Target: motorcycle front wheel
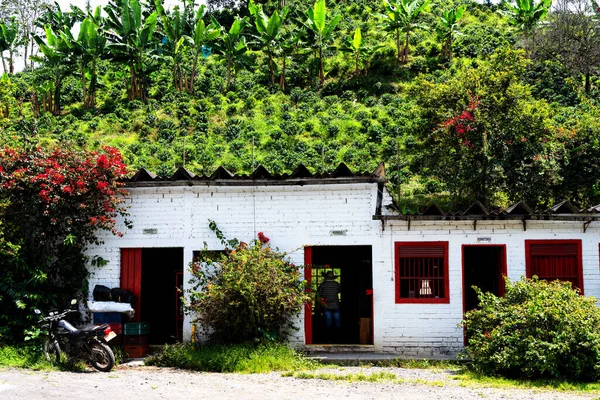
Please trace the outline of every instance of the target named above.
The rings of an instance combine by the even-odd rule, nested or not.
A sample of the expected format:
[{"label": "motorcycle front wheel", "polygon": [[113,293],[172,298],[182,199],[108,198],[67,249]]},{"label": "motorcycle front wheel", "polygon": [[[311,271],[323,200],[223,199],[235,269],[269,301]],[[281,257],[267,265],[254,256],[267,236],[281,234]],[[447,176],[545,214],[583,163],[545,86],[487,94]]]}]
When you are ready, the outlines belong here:
[{"label": "motorcycle front wheel", "polygon": [[89,343],[90,349],[90,362],[92,367],[102,372],[108,372],[114,367],[115,363],[115,358],[114,354],[108,345],[104,343],[97,341]]},{"label": "motorcycle front wheel", "polygon": [[48,336],[43,339],[43,351],[44,355],[48,362],[54,365],[58,365],[60,361],[61,357],[61,351],[57,341]]}]

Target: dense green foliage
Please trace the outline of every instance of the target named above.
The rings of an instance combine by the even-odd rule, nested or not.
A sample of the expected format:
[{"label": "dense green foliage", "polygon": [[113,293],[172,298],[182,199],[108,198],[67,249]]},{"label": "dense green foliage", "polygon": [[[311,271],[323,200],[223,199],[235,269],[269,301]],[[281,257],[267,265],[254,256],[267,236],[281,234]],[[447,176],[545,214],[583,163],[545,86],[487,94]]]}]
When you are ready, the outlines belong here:
[{"label": "dense green foliage", "polygon": [[[75,8],[68,12],[50,8],[44,15],[45,34],[34,36],[41,48],[36,69],[4,78],[0,91],[2,140],[14,144],[35,141],[44,143],[65,142],[94,149],[106,143],[121,149],[131,168],[145,167],[167,176],[182,164],[197,173],[211,173],[218,164],[238,173],[247,173],[260,163],[276,173],[288,172],[301,163],[316,172],[331,169],[341,161],[358,171],[373,170],[379,161],[386,161],[393,195],[422,202],[424,198],[447,199],[455,208],[476,198],[491,206],[505,206],[521,198],[541,207],[567,197],[584,206],[598,202],[598,186],[593,173],[597,166],[599,112],[593,90],[588,97],[582,94],[582,75],[554,60],[549,49],[534,52],[535,33],[543,29],[537,23],[546,16],[548,2],[524,1],[513,5],[489,6],[466,1],[384,1],[376,3],[357,0],[318,2],[308,6],[300,2],[250,2],[247,9],[210,11],[186,1],[172,10],[134,0],[124,0],[87,13]],[[76,19],[83,20],[79,34],[72,25]],[[473,120],[459,120],[469,112]],[[514,48],[525,47],[527,56]]]},{"label": "dense green foliage", "polygon": [[144,364],[165,367],[178,368],[210,372],[266,373],[277,371],[293,371],[313,369],[316,363],[285,345],[272,343],[266,344],[249,344],[212,345],[199,345],[189,344],[167,345],[161,352],[146,359]]},{"label": "dense green foliage", "polygon": [[[584,91],[590,79],[591,47],[585,74],[553,55],[560,50],[543,45],[556,24],[538,25],[546,15],[548,2],[523,1],[515,5],[483,5],[468,1],[393,1],[371,2],[360,0],[316,1],[313,6],[300,2],[254,1],[237,10],[208,11],[185,0],[175,10],[134,0],[123,0],[92,11],[47,9],[40,21],[46,32],[34,36],[40,48],[35,69],[5,77],[0,86],[0,127],[4,144],[64,142],[92,149],[107,144],[119,148],[132,170],[143,166],[162,175],[170,175],[179,165],[205,175],[221,164],[235,173],[247,173],[261,163],[274,173],[289,172],[301,162],[314,172],[330,170],[342,161],[355,170],[368,171],[385,161],[393,195],[409,210],[432,199],[458,207],[477,198],[488,206],[505,206],[522,199],[542,208],[567,197],[582,207],[598,203],[599,186],[593,172],[598,168],[598,125],[600,119],[595,90]],[[73,26],[78,19],[83,21],[79,33]]]},{"label": "dense green foliage", "polygon": [[189,292],[189,307],[208,336],[215,342],[241,342],[252,339],[284,339],[293,327],[292,318],[300,313],[302,305],[309,300],[298,267],[288,260],[286,254],[270,248],[269,239],[262,232],[258,232],[258,239],[246,244],[235,239],[227,241],[212,220],[211,227],[223,244],[231,248],[219,254],[215,254],[206,248],[197,256],[190,269],[194,279],[192,288]]},{"label": "dense green foliage", "polygon": [[568,282],[545,282],[535,278],[507,284],[506,294],[502,297],[497,297],[490,293],[483,293],[478,290],[480,308],[466,313],[463,323],[466,329],[468,340],[466,352],[474,369],[478,372],[490,375],[500,375],[508,377],[533,378],[554,378],[579,381],[594,381],[600,377],[600,311],[596,304],[596,298],[580,296]]}]

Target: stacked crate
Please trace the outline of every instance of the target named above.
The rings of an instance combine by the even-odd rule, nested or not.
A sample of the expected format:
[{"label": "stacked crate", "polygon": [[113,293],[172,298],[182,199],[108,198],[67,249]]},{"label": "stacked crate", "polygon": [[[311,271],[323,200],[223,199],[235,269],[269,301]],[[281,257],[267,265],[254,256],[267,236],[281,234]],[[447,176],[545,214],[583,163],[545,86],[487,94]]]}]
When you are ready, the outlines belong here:
[{"label": "stacked crate", "polygon": [[112,347],[122,346],[123,342],[123,331],[122,314],[117,312],[97,312],[93,314],[93,321],[94,325],[109,324],[112,330],[117,336],[110,341],[109,344]]},{"label": "stacked crate", "polygon": [[124,351],[128,354],[130,358],[140,358],[146,356],[149,352],[149,324],[146,322],[132,322],[124,324]]}]

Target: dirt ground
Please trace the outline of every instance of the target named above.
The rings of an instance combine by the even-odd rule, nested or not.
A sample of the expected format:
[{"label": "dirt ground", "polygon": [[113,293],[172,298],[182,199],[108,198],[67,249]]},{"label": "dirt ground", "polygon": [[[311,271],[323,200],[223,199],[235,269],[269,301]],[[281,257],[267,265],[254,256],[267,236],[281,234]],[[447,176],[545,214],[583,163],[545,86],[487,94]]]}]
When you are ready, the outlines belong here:
[{"label": "dirt ground", "polygon": [[246,375],[191,372],[164,368],[121,366],[109,373],[91,371],[85,372],[51,372],[11,369],[0,369],[0,399],[9,400],[74,398],[72,399],[141,399],[146,400],[161,399],[180,400],[193,398],[224,399],[258,399],[262,400],[299,399],[414,399],[418,400],[449,399],[530,399],[559,400],[600,398],[600,393],[584,393],[532,390],[462,387],[458,381],[452,379],[453,371],[440,371],[394,368],[369,368],[351,367],[324,369],[319,371],[340,374],[392,372],[404,383],[380,382],[376,383],[339,381],[285,377],[279,373]]}]

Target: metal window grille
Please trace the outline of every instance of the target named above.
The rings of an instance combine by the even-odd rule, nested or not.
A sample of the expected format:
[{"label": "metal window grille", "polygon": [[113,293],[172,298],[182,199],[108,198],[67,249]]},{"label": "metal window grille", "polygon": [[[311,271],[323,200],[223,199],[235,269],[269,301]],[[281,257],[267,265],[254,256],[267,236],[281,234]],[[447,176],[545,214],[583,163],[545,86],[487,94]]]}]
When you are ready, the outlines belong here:
[{"label": "metal window grille", "polygon": [[535,244],[531,243],[529,249],[529,276],[535,275],[544,280],[558,280],[571,282],[574,288],[579,287],[579,266],[578,262],[579,256],[578,246],[574,243],[564,244]]},{"label": "metal window grille", "polygon": [[445,298],[446,278],[445,271],[446,255],[445,246],[441,245],[414,246],[410,245],[400,245],[398,248],[398,273],[399,297],[405,299],[418,299]]}]

